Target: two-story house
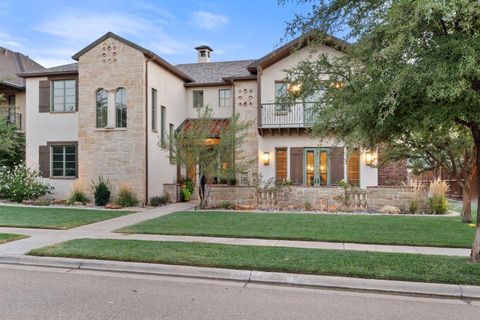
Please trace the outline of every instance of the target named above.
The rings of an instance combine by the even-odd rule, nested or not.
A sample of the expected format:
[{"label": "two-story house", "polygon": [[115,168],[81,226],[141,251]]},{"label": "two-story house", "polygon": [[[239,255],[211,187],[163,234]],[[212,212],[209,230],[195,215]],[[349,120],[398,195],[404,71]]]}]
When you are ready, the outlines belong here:
[{"label": "two-story house", "polygon": [[121,182],[128,182],[143,201],[164,192],[164,184],[176,183],[180,170],[169,159],[169,135],[199,115],[198,108],[208,105],[213,109],[215,121],[222,121],[238,113],[242,119],[252,120],[254,124],[249,130],[242,157],[252,159],[257,164],[237,179],[239,184],[249,184],[257,173],[266,178],[289,179],[299,186],[311,188],[331,186],[344,179],[363,188],[400,182],[406,180],[406,168],[396,166],[372,167],[377,152],[367,152],[350,155],[335,140],[320,141],[307,135],[312,124],[311,101],[302,101],[287,109],[281,107],[275,100],[281,93],[292,88],[285,82],[285,69],[293,66],[303,59],[314,59],[316,55],[324,53],[334,58],[342,54],[342,49],[347,43],[333,37],[315,54],[307,47],[296,50],[299,40],[294,40],[259,59],[235,61],[211,62],[212,49],[207,46],[197,47],[197,63],[172,65],[154,53],[113,33],[109,32],[72,56],[77,63],[48,69],[42,69],[20,73],[26,82],[26,109],[27,165],[38,169],[56,187],[54,196],[58,198],[67,197],[73,180],[78,179],[88,182],[100,176],[110,180],[114,193]]},{"label": "two-story house", "polygon": [[4,47],[0,47],[0,97],[0,121],[5,121],[9,124],[13,124],[22,130],[25,128],[25,80],[17,75],[19,73],[28,72],[34,70],[44,70],[45,68],[27,56],[19,52],[15,52]]}]

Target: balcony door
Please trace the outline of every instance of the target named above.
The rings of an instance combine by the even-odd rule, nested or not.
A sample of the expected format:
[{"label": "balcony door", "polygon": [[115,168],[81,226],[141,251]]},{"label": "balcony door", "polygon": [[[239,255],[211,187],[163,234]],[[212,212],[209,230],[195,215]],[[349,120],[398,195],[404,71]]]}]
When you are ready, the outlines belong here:
[{"label": "balcony door", "polygon": [[330,184],[329,166],[330,164],[330,153],[328,148],[306,148],[304,155],[304,179],[306,187],[322,186],[326,186]]}]

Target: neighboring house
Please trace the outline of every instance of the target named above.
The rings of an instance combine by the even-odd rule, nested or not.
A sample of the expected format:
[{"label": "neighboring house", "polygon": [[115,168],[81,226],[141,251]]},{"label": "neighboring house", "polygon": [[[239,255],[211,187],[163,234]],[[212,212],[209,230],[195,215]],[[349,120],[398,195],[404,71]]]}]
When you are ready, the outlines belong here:
[{"label": "neighboring house", "polygon": [[15,124],[18,128],[23,130],[25,126],[25,80],[16,74],[26,72],[33,70],[45,69],[41,65],[21,53],[12,51],[4,47],[0,47],[0,95],[4,98],[0,100],[0,121],[6,121],[10,124]]},{"label": "neighboring house", "polygon": [[[307,129],[313,124],[309,101],[302,102],[287,110],[276,104],[276,96],[290,87],[284,81],[284,70],[306,58],[310,59],[319,53],[312,54],[306,47],[294,52],[298,39],[289,43],[260,59],[219,62],[209,62],[213,50],[207,46],[196,47],[199,62],[173,66],[152,52],[112,33],[108,33],[72,56],[78,63],[47,69],[20,73],[26,81],[27,120],[26,125],[27,147],[26,154],[27,164],[40,170],[56,187],[55,197],[67,197],[72,181],[78,178],[88,183],[100,175],[111,181],[114,194],[121,182],[128,182],[144,202],[150,197],[163,194],[165,184],[175,183],[185,168],[178,168],[169,161],[169,137],[174,131],[187,125],[198,116],[198,109],[209,104],[219,124],[238,112],[243,119],[255,122],[249,131],[241,156],[255,161],[256,165],[236,179],[239,184],[249,185],[258,173],[265,179],[272,178],[292,180],[296,185],[310,187],[335,185],[339,180],[344,179],[363,188],[377,186],[387,181],[394,184],[406,179],[406,168],[374,168],[370,162],[376,158],[376,153],[364,153],[347,156],[344,147],[331,140],[319,141],[307,135]],[[320,50],[333,58],[342,54],[343,41],[333,38]]]}]

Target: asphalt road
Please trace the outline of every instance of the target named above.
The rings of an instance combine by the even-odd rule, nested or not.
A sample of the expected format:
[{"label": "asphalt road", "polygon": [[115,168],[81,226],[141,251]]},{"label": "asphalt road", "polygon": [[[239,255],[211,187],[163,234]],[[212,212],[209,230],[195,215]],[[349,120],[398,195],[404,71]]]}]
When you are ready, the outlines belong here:
[{"label": "asphalt road", "polygon": [[463,319],[480,319],[480,302],[383,295],[377,294],[259,285],[242,283],[140,275],[45,268],[10,266],[0,265],[0,319],[13,319],[17,320],[30,319],[103,319],[183,319],[207,320],[218,319],[296,319],[383,319]]}]

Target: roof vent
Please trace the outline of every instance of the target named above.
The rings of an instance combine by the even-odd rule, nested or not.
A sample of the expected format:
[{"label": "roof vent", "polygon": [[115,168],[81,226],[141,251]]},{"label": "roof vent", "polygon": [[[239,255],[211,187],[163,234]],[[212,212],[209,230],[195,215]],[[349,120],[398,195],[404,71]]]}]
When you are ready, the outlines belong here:
[{"label": "roof vent", "polygon": [[198,54],[198,63],[209,63],[210,61],[211,52],[213,52],[213,49],[210,47],[206,45],[202,45],[195,48],[197,50]]}]

